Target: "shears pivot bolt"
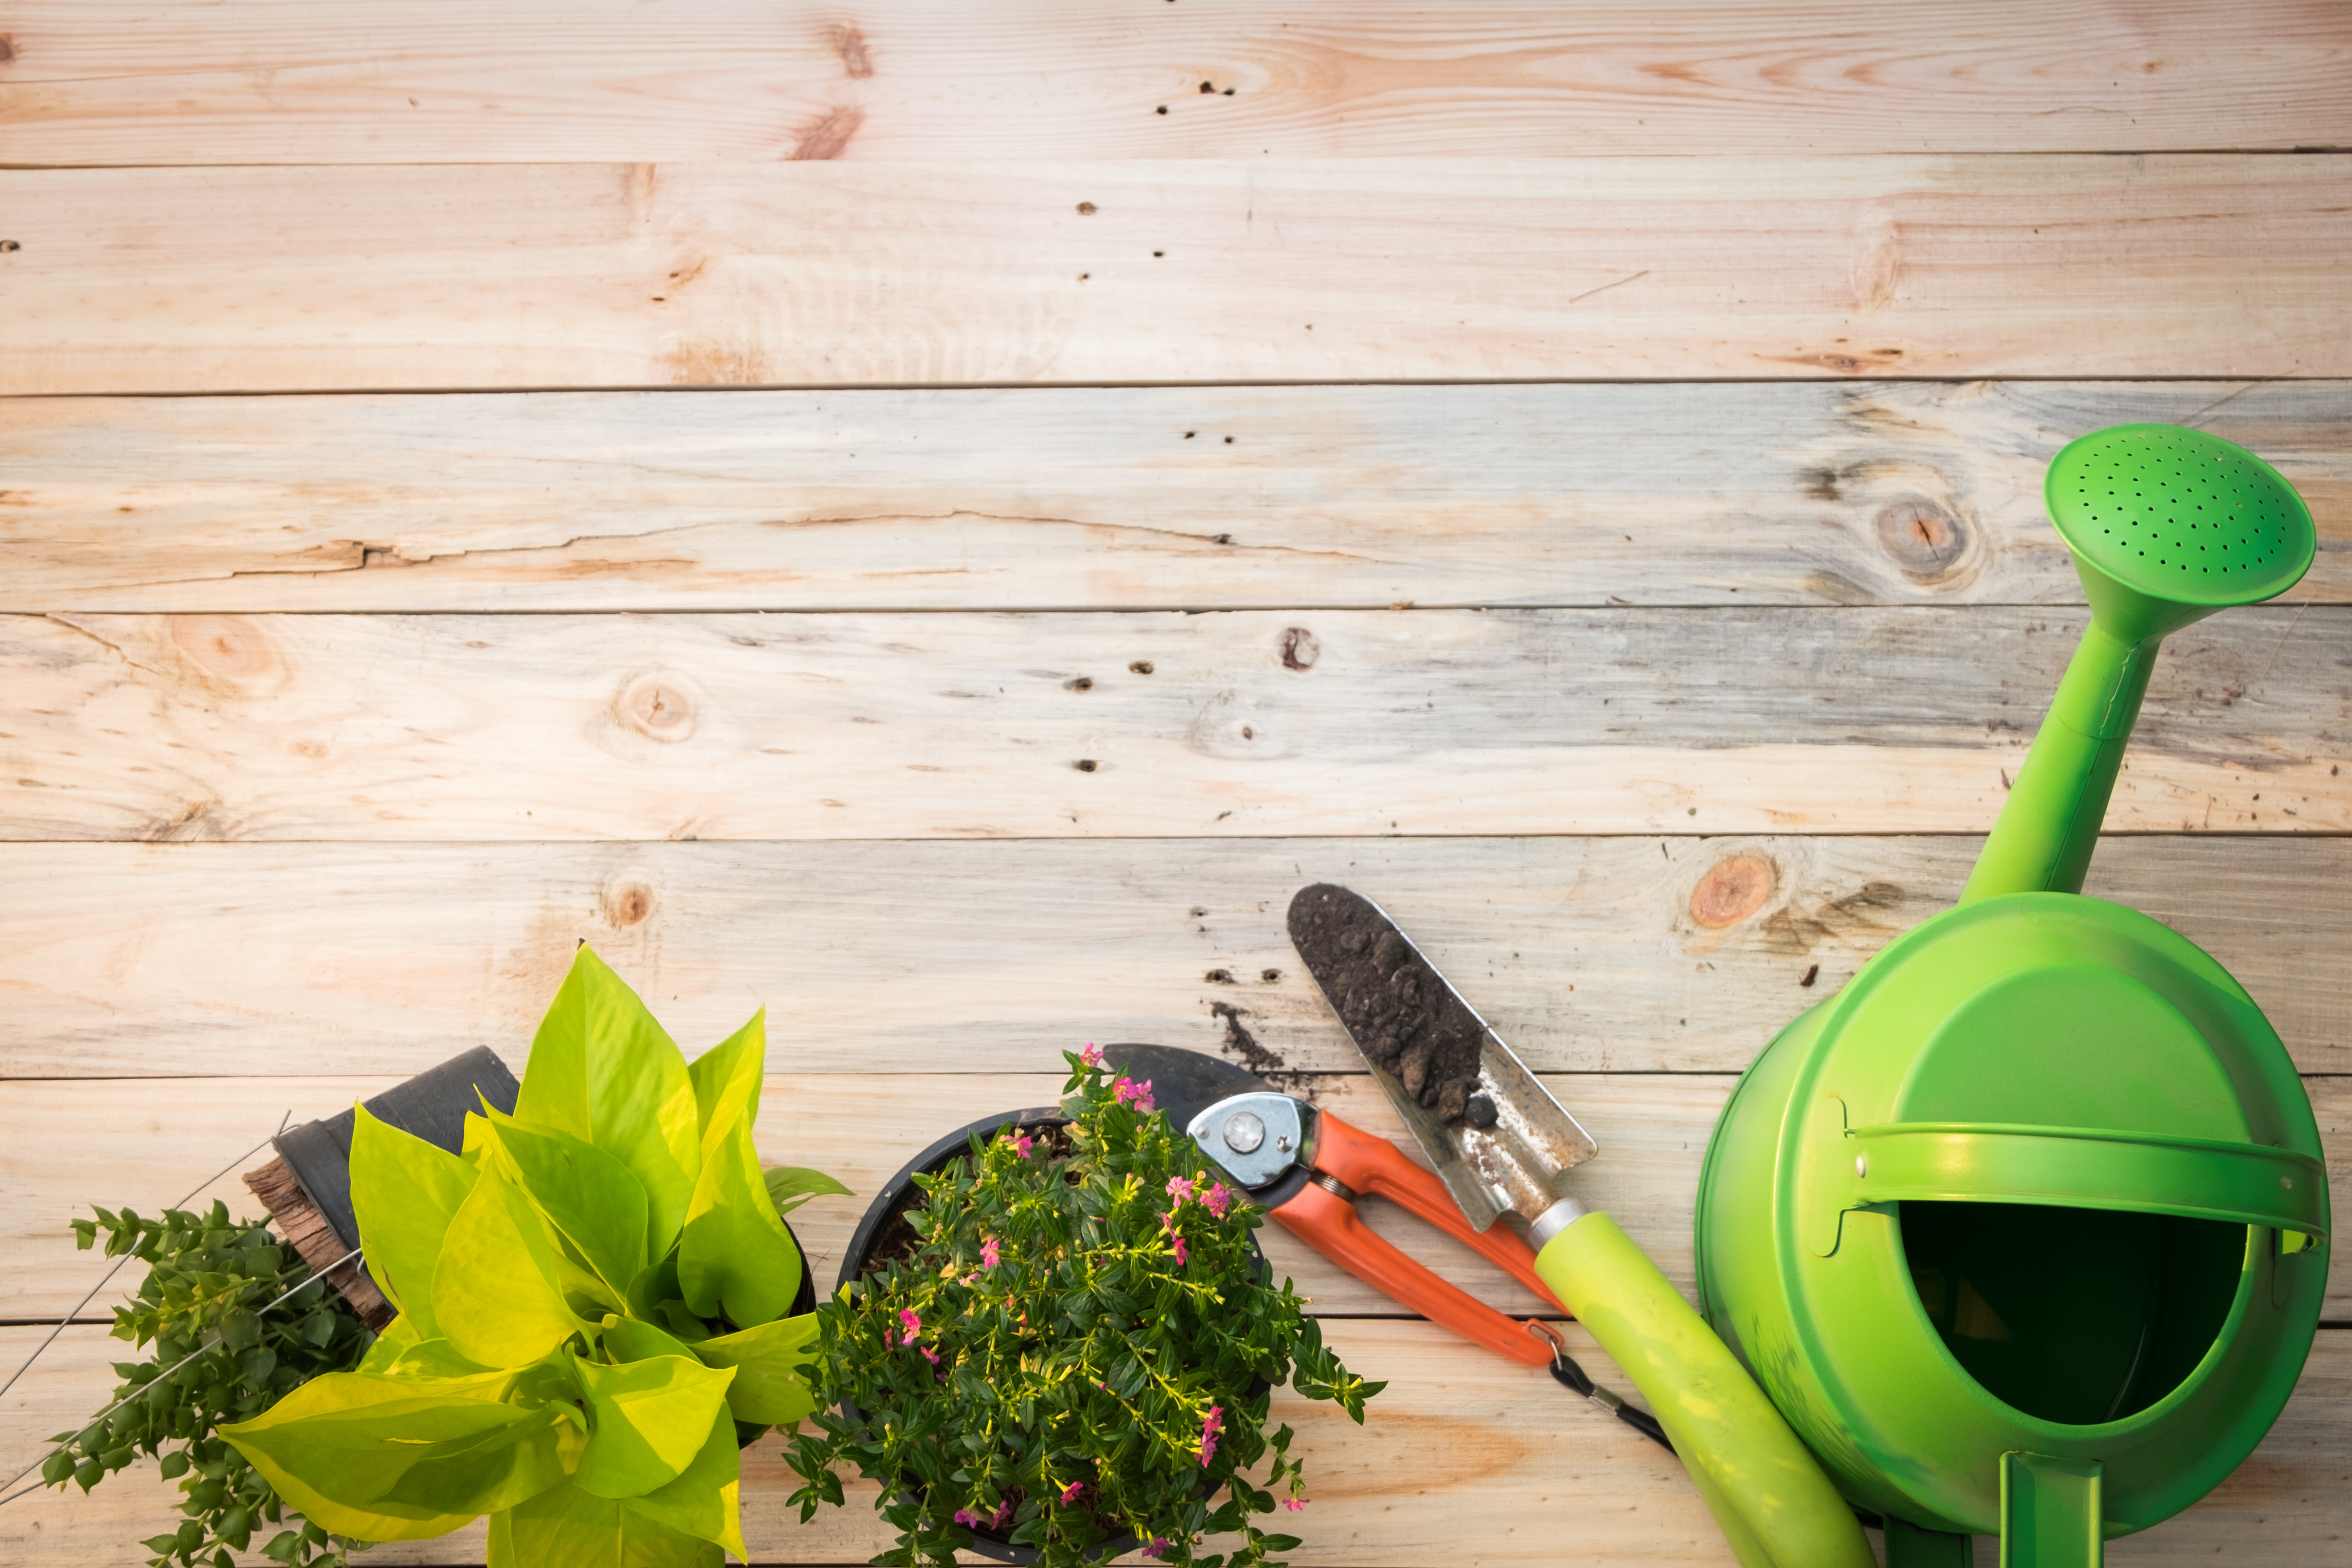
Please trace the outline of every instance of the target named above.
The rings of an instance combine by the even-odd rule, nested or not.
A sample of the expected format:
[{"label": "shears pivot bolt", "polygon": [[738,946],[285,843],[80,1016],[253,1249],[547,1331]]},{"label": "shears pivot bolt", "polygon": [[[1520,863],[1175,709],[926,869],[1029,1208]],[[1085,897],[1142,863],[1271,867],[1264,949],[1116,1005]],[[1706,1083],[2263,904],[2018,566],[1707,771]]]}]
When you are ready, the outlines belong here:
[{"label": "shears pivot bolt", "polygon": [[1223,1139],[1228,1148],[1242,1154],[1253,1153],[1263,1145],[1265,1131],[1263,1120],[1253,1113],[1240,1112],[1228,1118],[1223,1129]]}]

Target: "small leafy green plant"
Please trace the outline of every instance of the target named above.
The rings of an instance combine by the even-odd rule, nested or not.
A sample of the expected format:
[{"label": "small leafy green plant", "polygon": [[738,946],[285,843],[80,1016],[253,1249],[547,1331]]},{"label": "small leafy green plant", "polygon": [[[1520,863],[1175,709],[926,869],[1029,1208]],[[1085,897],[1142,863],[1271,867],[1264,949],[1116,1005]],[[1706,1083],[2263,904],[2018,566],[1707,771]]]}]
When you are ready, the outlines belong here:
[{"label": "small leafy green plant", "polygon": [[814,1342],[814,1315],[786,1316],[803,1269],[782,1212],[814,1193],[846,1190],[812,1171],[761,1170],[751,1141],[764,1066],[763,1014],[689,1064],[630,988],[583,946],[536,1036],[514,1114],[468,1115],[462,1154],[451,1154],[358,1112],[351,1163],[352,1201],[371,1272],[400,1313],[354,1371],[320,1376],[221,1435],[310,1520],[367,1542],[436,1537],[487,1513],[491,1568],[627,1563],[634,1568],[703,1568],[745,1552],[739,1529],[739,1427],[796,1423],[813,1406],[804,1366]]},{"label": "small leafy green plant", "polygon": [[[910,1243],[818,1309],[826,1403],[845,1403],[854,1414],[819,1414],[790,1448],[803,1520],[845,1498],[835,1467],[848,1464],[881,1485],[880,1512],[901,1533],[878,1563],[950,1563],[975,1528],[1032,1549],[1048,1568],[1100,1562],[1140,1541],[1147,1554],[1215,1568],[1228,1559],[1195,1553],[1205,1535],[1240,1534],[1233,1568],[1263,1563],[1298,1541],[1260,1531],[1252,1517],[1307,1502],[1289,1427],[1265,1434],[1271,1386],[1287,1379],[1307,1396],[1337,1402],[1360,1424],[1365,1400],[1381,1389],[1346,1372],[1289,1284],[1272,1287],[1249,1238],[1264,1215],[1224,1186],[1153,1106],[1148,1084],[1108,1081],[1094,1049],[1068,1059],[1067,1128],[1007,1131],[932,1175],[915,1176],[925,1199],[906,1216]],[[1245,1473],[1272,1453],[1264,1489]]]},{"label": "small leafy green plant", "polygon": [[226,1204],[215,1202],[207,1213],[167,1209],[159,1219],[95,1207],[96,1218],[72,1222],[79,1247],[88,1250],[103,1232],[107,1257],[134,1256],[149,1267],[131,1304],[115,1307],[114,1336],[153,1350],[148,1360],[116,1363],[115,1409],[79,1431],[54,1436],[60,1448],[42,1467],[44,1482],[89,1489],[141,1455],[159,1456],[162,1478],[180,1482],[184,1520],[175,1531],[145,1539],[152,1568],[205,1563],[222,1568],[272,1525],[261,1553],[291,1568],[342,1568],[350,1544],[293,1511],[268,1479],[215,1434],[218,1425],[254,1416],[313,1375],[351,1367],[360,1359],[370,1336],[346,1302],[324,1284],[297,1293],[275,1312],[261,1311],[308,1278],[308,1264],[259,1220],[232,1221]]}]

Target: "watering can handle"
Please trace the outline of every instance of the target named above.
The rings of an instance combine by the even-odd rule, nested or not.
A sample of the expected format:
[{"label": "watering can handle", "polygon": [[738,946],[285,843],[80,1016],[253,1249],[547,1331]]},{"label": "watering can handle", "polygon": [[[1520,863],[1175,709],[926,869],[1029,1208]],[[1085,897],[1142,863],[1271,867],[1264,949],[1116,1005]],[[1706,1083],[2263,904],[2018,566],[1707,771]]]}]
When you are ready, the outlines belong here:
[{"label": "watering can handle", "polygon": [[2173,1215],[2273,1228],[2325,1244],[2330,1227],[2325,1168],[2315,1157],[2272,1146],[2092,1129],[1997,1124],[1937,1123],[1892,1124],[1847,1129],[1843,1101],[1826,1096],[1815,1106],[1799,1175],[1800,1202],[1809,1248],[1822,1257],[1835,1252],[1844,1211],[1905,1200],[2004,1202]]}]

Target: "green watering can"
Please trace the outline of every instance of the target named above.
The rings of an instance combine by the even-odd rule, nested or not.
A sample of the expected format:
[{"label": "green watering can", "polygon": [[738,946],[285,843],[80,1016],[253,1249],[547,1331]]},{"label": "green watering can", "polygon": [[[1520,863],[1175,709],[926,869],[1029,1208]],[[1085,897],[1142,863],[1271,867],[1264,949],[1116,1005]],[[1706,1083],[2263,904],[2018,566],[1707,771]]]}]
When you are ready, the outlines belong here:
[{"label": "green watering can", "polygon": [[1696,1214],[1702,1310],[1855,1505],[1885,1516],[1888,1568],[1969,1563],[1971,1533],[1999,1534],[2003,1568],[2073,1568],[2102,1562],[2104,1540],[2152,1526],[2203,1497],[2254,1448],[2288,1399],[2313,1341],[2325,1291],[2329,1213],[2320,1140],[2306,1094],[2279,1038],[2242,988],[2210,956],[2154,919],[2078,892],[2162,636],[2218,610],[2272,598],[2301,579],[2315,549],[2310,511],[2273,467],[2229,442],[2188,429],[2137,423],[2084,435],[2056,455],[2044,486],[2049,514],[2074,554],[2093,618],[1958,904],[1892,942],[1841,992],[1787,1026],[1742,1077],[1709,1145]]}]

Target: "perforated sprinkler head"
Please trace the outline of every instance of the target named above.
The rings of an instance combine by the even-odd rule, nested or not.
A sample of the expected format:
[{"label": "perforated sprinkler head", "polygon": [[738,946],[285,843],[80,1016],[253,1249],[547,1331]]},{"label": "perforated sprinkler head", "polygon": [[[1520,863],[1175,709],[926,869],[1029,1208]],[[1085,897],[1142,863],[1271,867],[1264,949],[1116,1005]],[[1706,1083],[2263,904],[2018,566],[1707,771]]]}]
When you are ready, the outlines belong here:
[{"label": "perforated sprinkler head", "polygon": [[2299,581],[2315,557],[2315,531],[2308,507],[2286,480],[2260,457],[2221,438],[2179,426],[2143,423],[2116,426],[2084,436],[2063,449],[2048,468],[2044,490],[2052,520],[2073,551],[2096,620],[2121,641],[2133,643],[2176,629],[2222,608],[2270,599]]}]

